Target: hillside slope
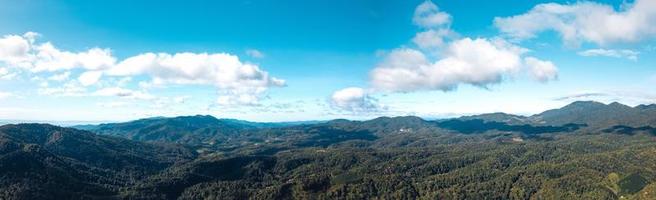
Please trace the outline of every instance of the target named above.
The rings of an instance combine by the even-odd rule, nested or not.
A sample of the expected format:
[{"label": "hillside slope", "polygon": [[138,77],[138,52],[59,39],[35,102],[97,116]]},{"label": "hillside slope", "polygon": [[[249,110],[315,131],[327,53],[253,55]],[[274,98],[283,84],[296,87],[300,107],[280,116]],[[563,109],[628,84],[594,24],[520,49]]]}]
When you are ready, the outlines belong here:
[{"label": "hillside slope", "polygon": [[0,192],[0,199],[75,199],[96,196],[108,196],[115,195],[119,188],[133,184],[140,179],[164,169],[177,162],[191,160],[196,156],[193,151],[175,145],[165,144],[147,144],[124,139],[97,135],[89,132],[43,124],[0,125]]}]

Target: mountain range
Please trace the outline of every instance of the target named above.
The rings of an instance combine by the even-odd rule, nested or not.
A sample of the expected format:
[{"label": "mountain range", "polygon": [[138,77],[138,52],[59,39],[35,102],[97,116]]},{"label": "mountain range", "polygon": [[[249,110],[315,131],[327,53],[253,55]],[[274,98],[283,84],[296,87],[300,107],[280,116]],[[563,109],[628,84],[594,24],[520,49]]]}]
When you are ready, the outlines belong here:
[{"label": "mountain range", "polygon": [[656,123],[656,104],[644,105],[640,105],[633,107],[615,102],[608,104],[604,104],[599,102],[589,101],[578,101],[557,109],[548,110],[541,113],[529,116],[523,116],[500,113],[495,113],[463,117],[460,119],[482,119],[488,121],[493,121],[502,122],[510,124],[561,125],[570,123],[579,124],[586,124],[591,127],[604,128],[609,126],[623,124],[623,125],[640,126],[654,124]]},{"label": "mountain range", "polygon": [[381,117],[364,121],[338,120],[283,123],[260,123],[229,119],[220,119],[206,115],[149,118],[126,122],[76,126],[67,128],[44,124],[13,124],[0,126],[0,199],[372,199],[615,199],[654,199],[656,192],[656,166],[647,163],[656,163],[656,105],[627,106],[617,103],[606,104],[586,101],[572,103],[564,107],[529,116],[495,113],[436,120],[426,120],[415,116]]},{"label": "mountain range", "polygon": [[261,123],[230,119],[220,119],[207,115],[185,116],[168,118],[162,117],[142,119],[128,122],[95,125],[73,126],[76,128],[90,131],[102,135],[117,136],[139,141],[149,141],[172,142],[187,144],[215,143],[228,140],[233,136],[242,135],[250,135],[254,132],[260,132],[264,130],[271,132],[287,129],[298,129],[302,127],[315,127],[332,128],[350,131],[365,131],[379,134],[401,132],[442,132],[450,130],[467,133],[478,132],[484,132],[492,130],[517,132],[527,134],[554,132],[570,132],[580,129],[588,131],[598,131],[608,129],[619,124],[630,127],[641,127],[656,124],[656,104],[632,107],[617,103],[606,104],[590,101],[578,101],[558,109],[548,110],[541,113],[529,116],[524,116],[501,113],[494,113],[461,117],[453,119],[429,120],[411,116],[403,117],[380,117],[375,119],[363,121],[335,120],[322,122],[314,121],[303,123]]}]

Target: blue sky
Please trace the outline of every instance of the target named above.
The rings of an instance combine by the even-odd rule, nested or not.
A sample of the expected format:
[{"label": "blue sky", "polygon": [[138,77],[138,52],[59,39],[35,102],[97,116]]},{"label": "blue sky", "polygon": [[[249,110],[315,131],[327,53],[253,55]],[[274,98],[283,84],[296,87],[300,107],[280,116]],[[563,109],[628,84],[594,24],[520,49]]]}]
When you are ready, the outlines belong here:
[{"label": "blue sky", "polygon": [[286,121],[330,119],[334,118],[369,119],[377,116],[416,115],[428,118],[439,118],[490,112],[504,112],[527,115],[564,105],[576,100],[618,101],[630,105],[656,103],[656,61],[653,55],[656,50],[656,5],[648,0],[628,1],[418,1],[291,1],[183,1],[0,1],[0,119],[39,120],[118,121],[147,117],[201,114],[258,121]]}]

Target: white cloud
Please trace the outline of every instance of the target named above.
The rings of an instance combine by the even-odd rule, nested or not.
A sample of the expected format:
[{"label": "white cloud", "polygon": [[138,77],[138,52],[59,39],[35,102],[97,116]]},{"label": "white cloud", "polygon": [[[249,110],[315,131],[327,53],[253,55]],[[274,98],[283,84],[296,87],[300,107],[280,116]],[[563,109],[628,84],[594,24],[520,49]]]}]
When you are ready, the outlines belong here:
[{"label": "white cloud", "polygon": [[593,92],[588,91],[584,92],[579,92],[567,95],[560,96],[553,99],[553,100],[560,101],[567,101],[578,100],[594,98],[609,96],[610,94],[603,92]]},{"label": "white cloud", "polygon": [[13,93],[0,91],[0,99],[5,99],[11,97],[15,96],[14,95]]},{"label": "white cloud", "polygon": [[270,77],[267,72],[260,70],[258,66],[252,64],[242,63],[237,56],[223,53],[211,54],[203,53],[199,54],[191,53],[178,53],[173,55],[165,53],[147,53],[135,56],[126,59],[107,71],[107,74],[113,76],[122,76],[145,75],[152,77],[155,83],[196,84],[207,84],[214,85],[220,88],[237,88],[245,86],[255,87],[284,86],[285,82],[276,78]]},{"label": "white cloud", "polygon": [[565,4],[549,3],[537,5],[526,13],[519,15],[508,17],[497,17],[494,21],[495,25],[500,31],[509,36],[518,39],[525,39],[537,37],[540,32],[552,30],[560,34],[565,43],[569,45],[577,45],[583,42],[590,42],[602,45],[619,42],[636,42],[644,38],[653,37],[656,32],[656,1],[650,0],[636,0],[633,4],[625,5],[619,12],[609,5],[586,1],[582,1],[572,4]]},{"label": "white cloud", "polygon": [[525,57],[524,60],[525,64],[529,71],[529,74],[536,80],[541,82],[545,82],[556,79],[558,74],[558,70],[555,65],[551,62],[549,61],[545,61],[532,57]]},{"label": "white cloud", "polygon": [[335,108],[345,111],[353,113],[365,113],[378,112],[384,109],[384,107],[378,104],[377,100],[374,98],[369,96],[362,88],[354,87],[350,87],[341,90],[335,91],[330,98],[330,105]]},{"label": "white cloud", "polygon": [[636,62],[640,53],[636,51],[625,49],[590,49],[588,50],[578,52],[579,55],[584,56],[590,57],[591,56],[602,56],[618,58],[625,58]]},{"label": "white cloud", "polygon": [[446,43],[445,40],[456,35],[450,28],[451,21],[451,17],[448,13],[439,11],[438,7],[430,1],[426,1],[416,7],[413,18],[414,24],[425,30],[418,32],[412,40],[419,48],[427,50],[434,50],[441,47]]},{"label": "white cloud", "polygon": [[115,85],[121,87],[123,87],[130,83],[132,80],[132,78],[130,77],[125,77],[121,78],[117,80]]},{"label": "white cloud", "polygon": [[221,105],[234,104],[254,105],[261,99],[268,88],[273,87],[282,87],[286,85],[284,80],[269,76],[268,72],[262,70],[256,65],[241,62],[237,56],[223,53],[214,54],[200,53],[202,54],[188,53],[169,54],[163,53],[156,54],[152,53],[147,53],[125,59],[106,72],[112,76],[123,76],[146,75],[152,78],[154,84],[193,84],[212,85],[218,88],[219,96],[216,101]]},{"label": "white cloud", "polygon": [[417,33],[413,39],[412,40],[418,47],[424,49],[428,49],[442,47],[445,43],[445,38],[454,35],[454,33],[449,29],[443,29],[435,30],[431,29],[426,31]]},{"label": "white cloud", "polygon": [[[461,84],[468,84],[484,88],[491,84],[501,83],[506,77],[514,76],[519,72],[527,72],[539,81],[543,82],[555,79],[557,75],[557,69],[552,62],[539,60],[535,58],[524,58],[524,55],[528,50],[499,38],[490,39],[486,38],[479,38],[473,39],[468,37],[457,39],[457,33],[450,29],[451,17],[448,13],[439,11],[438,7],[430,1],[426,1],[416,7],[413,19],[414,23],[424,30],[415,35],[413,42],[417,45],[417,49],[403,47],[395,49],[386,55],[383,61],[376,66],[370,73],[370,84],[376,91],[397,92],[405,92],[437,90],[446,91],[454,90]],[[438,58],[434,58],[436,52],[440,52]]]},{"label": "white cloud", "polygon": [[10,72],[9,69],[5,68],[0,68],[0,80],[10,80],[14,78],[17,74],[15,73]]},{"label": "white cloud", "polygon": [[261,51],[254,49],[248,49],[247,51],[246,49],[246,54],[251,57],[256,58],[263,58],[265,57],[264,53],[261,52]]},{"label": "white cloud", "polygon": [[98,82],[100,79],[102,75],[102,71],[88,71],[83,73],[78,77],[78,81],[84,86],[89,86],[94,84]]},{"label": "white cloud", "polygon": [[[484,87],[488,85],[501,82],[505,76],[511,75],[523,68],[522,56],[527,50],[500,39],[492,40],[481,38],[474,39],[464,38],[453,42],[445,49],[443,58],[431,63],[421,51],[405,48],[397,49],[391,52],[370,74],[372,86],[379,90],[395,92],[408,92],[420,90],[438,90],[447,91],[455,89],[460,84],[469,84]],[[552,63],[542,61],[530,63],[541,65],[532,67],[550,73],[542,75],[555,76],[555,68]],[[554,69],[546,69],[552,67]],[[531,61],[537,60],[529,59]]]},{"label": "white cloud", "polygon": [[53,88],[48,87],[48,86],[47,82],[42,82],[41,89],[40,87],[37,91],[40,95],[53,96],[86,96],[86,88],[85,88],[74,82],[69,82],[64,84],[59,87],[51,87]]},{"label": "white cloud", "polygon": [[557,101],[562,101],[569,102],[573,101],[590,100],[602,102],[607,103],[616,102],[620,102],[624,104],[631,105],[647,104],[651,104],[655,103],[656,98],[656,94],[650,91],[639,88],[617,88],[619,89],[607,90],[592,90],[576,91],[567,95],[559,96],[552,99],[552,100]]},{"label": "white cloud", "polygon": [[39,34],[29,32],[21,36],[17,35],[6,35],[0,38],[0,61],[12,66],[25,68],[34,72],[67,70],[75,68],[81,68],[95,70],[104,69],[113,66],[116,60],[111,54],[109,49],[92,48],[86,51],[80,52],[75,52],[63,51],[57,48],[50,42],[35,44],[35,37]]},{"label": "white cloud", "polygon": [[[285,86],[284,80],[269,76],[268,72],[261,70],[257,65],[243,62],[236,56],[225,53],[177,53],[173,54],[163,53],[144,53],[129,57],[119,62],[111,53],[110,49],[92,48],[86,51],[76,52],[65,51],[57,48],[50,42],[40,43],[35,43],[36,33],[27,33],[23,35],[7,35],[0,38],[0,63],[5,63],[11,68],[26,69],[33,73],[46,71],[53,72],[75,69],[83,69],[83,73],[77,78],[81,86],[90,86],[100,81],[104,75],[128,78],[134,76],[143,76],[149,79],[150,85],[179,84],[188,84],[211,85],[217,88],[219,102],[254,104],[265,96],[267,88]],[[56,93],[67,93],[65,88],[42,88],[43,94]],[[51,80],[66,80],[70,75],[68,71],[51,77]],[[250,50],[248,54],[254,57],[263,57],[262,53],[256,50]]]},{"label": "white cloud", "polygon": [[67,51],[60,50],[47,41],[46,43],[35,46],[33,55],[34,59],[32,61],[30,69],[35,72],[46,71],[52,71],[67,70],[75,68],[83,68],[89,70],[97,70],[106,69],[113,66],[116,60],[111,54],[109,49],[92,48],[84,52],[79,52],[75,53]]},{"label": "white cloud", "polygon": [[62,73],[53,75],[49,77],[48,76],[48,80],[55,81],[64,81],[68,80],[69,77],[71,73],[67,71],[67,72]]},{"label": "white cloud", "polygon": [[4,35],[0,40],[0,60],[11,64],[15,64],[23,62],[27,59],[30,49],[30,43],[28,38],[22,36],[14,35]]},{"label": "white cloud", "polygon": [[439,11],[438,7],[430,1],[426,1],[416,7],[413,18],[413,22],[417,25],[424,28],[433,28],[443,26],[448,26],[451,22],[452,18],[448,13]]}]

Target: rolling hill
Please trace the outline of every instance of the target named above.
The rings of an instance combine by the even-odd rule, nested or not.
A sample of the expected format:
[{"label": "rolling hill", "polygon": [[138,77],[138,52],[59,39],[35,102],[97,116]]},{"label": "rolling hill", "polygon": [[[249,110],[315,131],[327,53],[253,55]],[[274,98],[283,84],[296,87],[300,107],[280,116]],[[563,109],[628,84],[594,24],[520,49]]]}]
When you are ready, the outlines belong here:
[{"label": "rolling hill", "polygon": [[217,118],[203,115],[144,119],[129,122],[84,126],[77,126],[81,130],[41,124],[0,125],[0,199],[374,199],[618,199],[621,195],[628,199],[649,199],[656,181],[656,150],[655,105],[630,107],[617,103],[575,102],[564,107],[529,116],[495,113],[449,119],[429,120],[411,116],[397,117],[383,117],[362,121],[340,119],[322,122],[269,124]]},{"label": "rolling hill", "polygon": [[138,180],[168,167],[175,163],[193,159],[197,155],[193,151],[176,145],[168,144],[148,144],[115,137],[101,136],[85,131],[42,124],[0,125],[0,192],[0,199],[10,199],[14,197],[21,199],[72,199],[117,195],[118,188],[133,184]]}]

